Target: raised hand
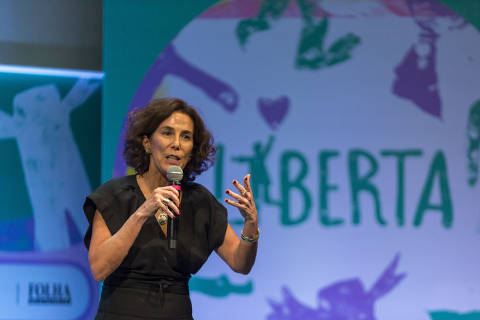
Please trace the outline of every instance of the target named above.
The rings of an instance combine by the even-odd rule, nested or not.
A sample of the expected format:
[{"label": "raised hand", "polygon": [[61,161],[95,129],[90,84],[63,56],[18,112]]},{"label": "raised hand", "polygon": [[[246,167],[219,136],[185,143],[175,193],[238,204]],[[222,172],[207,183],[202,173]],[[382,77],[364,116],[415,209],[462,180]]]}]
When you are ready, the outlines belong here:
[{"label": "raised hand", "polygon": [[233,198],[234,200],[226,198],[225,202],[233,206],[238,208],[241,214],[245,220],[245,222],[250,222],[257,223],[258,219],[258,215],[252,191],[250,181],[251,175],[247,174],[243,180],[243,185],[239,182],[237,180],[233,180],[233,184],[237,190],[237,192],[234,192],[229,189],[226,190],[226,194]]}]

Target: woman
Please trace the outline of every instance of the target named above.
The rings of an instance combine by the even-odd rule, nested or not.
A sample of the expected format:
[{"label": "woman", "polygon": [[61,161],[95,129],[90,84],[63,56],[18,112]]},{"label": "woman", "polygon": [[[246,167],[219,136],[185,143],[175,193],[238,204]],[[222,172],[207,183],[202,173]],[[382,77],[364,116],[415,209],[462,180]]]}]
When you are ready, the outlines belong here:
[{"label": "woman", "polygon": [[[129,117],[124,156],[128,165],[134,168],[137,174],[108,181],[87,197],[83,208],[90,224],[84,242],[89,250],[89,261],[94,278],[104,283],[96,319],[193,319],[188,287],[189,277],[198,271],[213,250],[236,272],[247,274],[251,269],[255,260],[259,235],[256,209],[250,185],[250,175],[244,176],[243,183],[233,180],[236,191],[225,190],[232,199],[225,199],[226,203],[238,208],[245,220],[241,238],[237,236],[227,221],[227,211],[205,187],[192,182],[195,176],[206,170],[212,164],[215,151],[211,135],[205,128],[202,120],[194,109],[180,99],[158,99],[152,101],[144,109],[133,111]],[[173,250],[167,248],[166,225],[167,215],[173,219],[178,219],[177,248]],[[180,166],[184,172],[180,192],[168,184],[166,173],[169,166]]]}]

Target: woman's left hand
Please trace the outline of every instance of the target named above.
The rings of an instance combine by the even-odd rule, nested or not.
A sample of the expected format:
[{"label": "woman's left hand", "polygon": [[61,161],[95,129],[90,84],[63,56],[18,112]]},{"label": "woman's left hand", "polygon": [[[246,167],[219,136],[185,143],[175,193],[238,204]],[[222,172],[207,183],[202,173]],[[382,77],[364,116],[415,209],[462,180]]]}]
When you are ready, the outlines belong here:
[{"label": "woman's left hand", "polygon": [[225,199],[225,202],[229,204],[238,208],[246,223],[252,223],[257,224],[258,220],[258,216],[252,191],[250,181],[251,175],[247,174],[243,180],[243,185],[236,180],[233,180],[233,184],[238,191],[238,193],[234,192],[229,189],[226,190],[226,194],[232,197],[235,201],[231,199]]}]

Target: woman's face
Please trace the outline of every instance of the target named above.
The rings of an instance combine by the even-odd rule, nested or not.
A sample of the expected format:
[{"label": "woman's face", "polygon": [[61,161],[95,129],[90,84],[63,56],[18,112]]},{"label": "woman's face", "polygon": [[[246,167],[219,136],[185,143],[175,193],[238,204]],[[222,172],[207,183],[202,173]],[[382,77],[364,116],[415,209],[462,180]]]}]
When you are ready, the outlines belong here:
[{"label": "woman's face", "polygon": [[151,153],[149,171],[155,170],[165,175],[169,166],[178,166],[184,169],[190,159],[194,143],[193,138],[194,128],[194,124],[191,118],[186,114],[178,112],[174,112],[166,119],[161,123],[149,139],[145,135],[143,144],[147,153]]}]

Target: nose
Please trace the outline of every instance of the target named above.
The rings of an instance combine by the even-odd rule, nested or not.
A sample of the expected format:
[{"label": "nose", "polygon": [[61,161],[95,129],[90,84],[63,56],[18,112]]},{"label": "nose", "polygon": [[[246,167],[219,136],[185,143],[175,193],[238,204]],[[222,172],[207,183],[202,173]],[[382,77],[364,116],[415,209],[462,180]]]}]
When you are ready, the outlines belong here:
[{"label": "nose", "polygon": [[175,135],[172,143],[172,148],[176,149],[176,150],[180,149],[180,135]]}]

